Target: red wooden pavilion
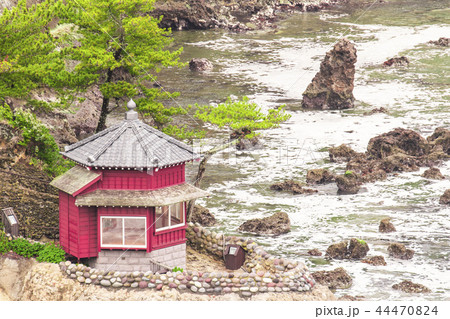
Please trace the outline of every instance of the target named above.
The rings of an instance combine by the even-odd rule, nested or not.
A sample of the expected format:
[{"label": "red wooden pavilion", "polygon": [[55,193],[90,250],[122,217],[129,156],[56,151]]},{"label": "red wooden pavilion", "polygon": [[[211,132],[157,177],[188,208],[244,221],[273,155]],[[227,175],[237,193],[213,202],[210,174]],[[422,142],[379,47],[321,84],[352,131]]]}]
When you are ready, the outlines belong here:
[{"label": "red wooden pavilion", "polygon": [[161,264],[171,267],[185,267],[186,259],[186,202],[196,198],[207,196],[207,193],[185,182],[185,163],[200,158],[189,146],[141,122],[135,109],[135,103],[131,100],[127,105],[129,109],[123,122],[65,148],[63,156],[74,161],[77,165],[50,183],[59,190],[59,216],[60,244],[67,253],[78,258],[88,258],[88,263],[93,267],[124,271],[154,271],[161,270]]}]

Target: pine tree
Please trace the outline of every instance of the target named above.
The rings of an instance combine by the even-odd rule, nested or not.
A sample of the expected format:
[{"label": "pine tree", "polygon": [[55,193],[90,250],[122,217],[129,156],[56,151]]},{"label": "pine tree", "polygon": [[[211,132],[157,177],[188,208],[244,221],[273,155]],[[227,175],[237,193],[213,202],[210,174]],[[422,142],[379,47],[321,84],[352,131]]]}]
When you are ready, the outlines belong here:
[{"label": "pine tree", "polygon": [[27,7],[26,0],[20,0],[17,5],[10,10],[4,10],[0,18],[0,102],[4,102],[5,97],[15,97],[29,100],[31,90],[44,86],[48,86],[57,89],[65,88],[69,74],[65,69],[65,64],[59,50],[61,40],[51,34],[51,28],[57,21],[57,17],[63,8],[63,0],[46,0],[39,4]]},{"label": "pine tree", "polygon": [[156,19],[146,14],[153,9],[154,0],[65,0],[68,9],[62,22],[72,24],[74,28],[74,32],[78,35],[76,43],[66,48],[62,52],[66,59],[77,61],[73,73],[74,83],[83,82],[85,87],[94,84],[98,84],[102,95],[102,103],[100,119],[96,131],[104,130],[107,116],[113,109],[112,102],[119,106],[124,99],[133,97],[144,116],[150,116],[159,128],[170,122],[173,115],[186,113],[185,109],[178,107],[167,108],[161,103],[162,99],[172,98],[177,95],[170,93],[152,85],[155,80],[155,73],[159,72],[163,67],[174,67],[184,65],[179,62],[179,56],[183,49],[172,51],[168,48],[172,42],[170,30],[163,29],[158,26],[160,19]]}]

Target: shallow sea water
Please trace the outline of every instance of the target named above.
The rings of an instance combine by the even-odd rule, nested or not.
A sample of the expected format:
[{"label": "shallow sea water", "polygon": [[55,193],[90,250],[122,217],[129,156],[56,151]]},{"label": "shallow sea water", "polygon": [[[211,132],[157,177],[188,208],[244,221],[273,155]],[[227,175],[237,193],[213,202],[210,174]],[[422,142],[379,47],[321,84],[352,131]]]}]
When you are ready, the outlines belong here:
[{"label": "shallow sea water", "polygon": [[[273,192],[268,188],[272,183],[288,179],[304,181],[308,169],[326,167],[338,173],[345,172],[345,164],[329,163],[326,148],[344,143],[359,151],[364,151],[370,138],[398,127],[413,129],[426,137],[439,126],[450,127],[450,67],[449,49],[426,44],[430,40],[450,35],[449,11],[445,1],[393,1],[369,7],[372,2],[365,2],[354,8],[340,7],[318,13],[295,14],[280,22],[278,29],[235,34],[218,31],[190,31],[175,34],[176,43],[184,46],[183,58],[187,61],[193,57],[207,57],[216,67],[208,74],[194,74],[187,69],[163,71],[158,78],[167,89],[180,91],[179,104],[220,102],[230,95],[241,96],[246,95],[265,109],[285,104],[292,118],[278,128],[261,133],[265,148],[251,152],[227,150],[211,159],[202,186],[214,196],[199,202],[214,212],[219,224],[211,229],[241,236],[256,236],[238,233],[237,229],[245,220],[269,216],[278,210],[289,213],[292,225],[291,233],[275,237],[257,236],[256,240],[272,253],[305,262],[312,271],[344,267],[353,278],[353,287],[336,291],[336,295],[361,295],[370,300],[450,300],[449,258],[450,254],[450,208],[438,204],[439,197],[450,185],[450,161],[438,167],[447,178],[442,181],[426,180],[420,176],[424,170],[391,176],[385,181],[368,184],[356,195],[336,195],[337,188],[334,184],[318,187],[319,193],[308,196]],[[358,49],[354,94],[357,100],[355,109],[342,111],[302,111],[301,95],[317,71],[324,55],[343,34],[353,41]],[[364,239],[370,246],[369,256],[380,255],[385,257],[388,266],[375,267],[356,261],[330,261],[306,255],[308,250],[317,248],[324,253],[329,245],[353,237]],[[433,291],[429,294],[410,295],[393,290],[392,285],[406,279],[423,284]],[[414,258],[408,261],[391,259],[386,252],[390,242],[400,242],[415,250]],[[405,54],[412,61],[409,67],[386,69],[380,65],[388,58]],[[385,234],[378,233],[379,221],[390,216],[398,232]],[[364,116],[364,112],[381,107],[386,108],[390,113]],[[215,131],[213,138],[225,137],[227,132]],[[190,178],[194,176],[196,164],[189,166]]]}]

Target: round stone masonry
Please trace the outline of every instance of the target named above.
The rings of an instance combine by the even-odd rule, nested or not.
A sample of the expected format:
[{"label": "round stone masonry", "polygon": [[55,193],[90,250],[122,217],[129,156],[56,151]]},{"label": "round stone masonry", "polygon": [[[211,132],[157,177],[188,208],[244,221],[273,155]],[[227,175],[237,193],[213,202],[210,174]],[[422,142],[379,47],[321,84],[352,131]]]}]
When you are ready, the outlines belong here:
[{"label": "round stone masonry", "polygon": [[232,272],[215,272],[211,273],[189,270],[182,272],[153,273],[152,271],[142,272],[127,272],[107,271],[88,267],[82,264],[73,264],[69,261],[59,263],[62,272],[82,284],[92,284],[112,288],[157,289],[155,290],[177,289],[181,292],[186,291],[203,294],[219,294],[235,292],[244,297],[250,297],[254,294],[269,292],[306,292],[314,287],[315,282],[303,263],[275,257],[267,253],[256,243],[250,239],[226,236],[204,229],[201,225],[189,223],[186,234],[189,244],[206,253],[222,257],[224,247],[229,244],[238,244],[246,251],[246,260],[242,268],[247,271],[238,275]]}]

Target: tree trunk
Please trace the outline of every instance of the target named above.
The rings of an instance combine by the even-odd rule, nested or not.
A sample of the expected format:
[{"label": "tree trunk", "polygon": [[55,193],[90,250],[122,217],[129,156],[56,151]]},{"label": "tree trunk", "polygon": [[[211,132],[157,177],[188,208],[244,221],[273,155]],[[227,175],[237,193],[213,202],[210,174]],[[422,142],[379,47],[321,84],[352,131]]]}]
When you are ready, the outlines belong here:
[{"label": "tree trunk", "polygon": [[[109,104],[110,98],[108,97],[103,96],[103,99],[101,111],[98,124],[96,129],[96,133],[100,132],[106,128],[106,120],[107,116],[110,112],[109,108]],[[113,71],[114,70],[108,69],[106,78],[105,83],[110,83],[112,79]],[[120,47],[114,54],[114,60],[119,61],[122,50]]]},{"label": "tree trunk", "polygon": [[109,112],[108,108],[110,99],[108,98],[103,97],[103,99],[101,111],[100,116],[96,130],[96,134],[97,133],[105,129],[106,127],[106,119]]},{"label": "tree trunk", "polygon": [[[236,139],[221,145],[210,150],[205,153],[203,158],[200,163],[199,166],[196,178],[194,182],[194,187],[199,187],[202,180],[203,179],[206,168],[207,161],[215,154],[229,147],[238,143],[239,139]],[[195,200],[192,200],[188,202],[186,214],[187,218],[188,221],[191,222],[191,218],[194,206],[195,206]]]}]

